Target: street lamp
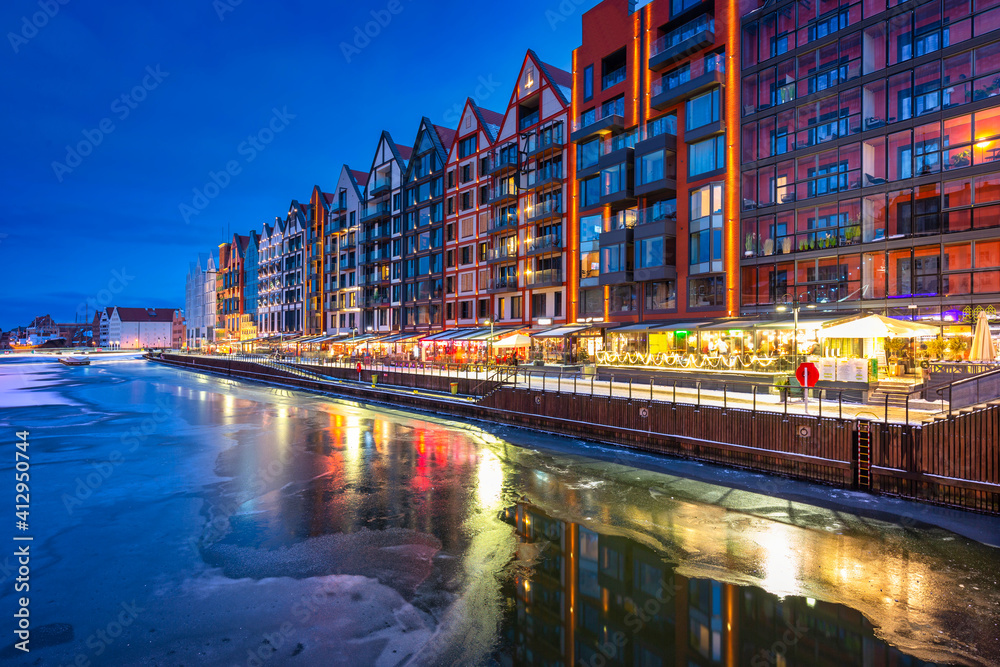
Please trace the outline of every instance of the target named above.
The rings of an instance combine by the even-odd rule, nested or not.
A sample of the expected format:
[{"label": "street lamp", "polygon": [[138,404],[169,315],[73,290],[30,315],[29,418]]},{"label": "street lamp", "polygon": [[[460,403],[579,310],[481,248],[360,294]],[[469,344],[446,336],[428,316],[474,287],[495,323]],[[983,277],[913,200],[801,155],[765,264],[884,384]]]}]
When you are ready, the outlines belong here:
[{"label": "street lamp", "polygon": [[[793,313],[793,364],[797,369],[798,365],[799,351],[797,340],[798,326],[798,316],[802,305],[797,296],[793,297],[790,303],[788,300],[788,293],[786,292],[784,296],[784,300],[783,305],[778,305],[775,309],[779,312],[786,312],[790,305]],[[810,310],[815,308],[814,304],[809,303],[804,306]]]},{"label": "street lamp", "polygon": [[487,365],[488,366],[491,364],[493,359],[492,354],[492,341],[494,333],[494,320],[488,320],[484,323],[490,325],[490,337],[488,340]]}]

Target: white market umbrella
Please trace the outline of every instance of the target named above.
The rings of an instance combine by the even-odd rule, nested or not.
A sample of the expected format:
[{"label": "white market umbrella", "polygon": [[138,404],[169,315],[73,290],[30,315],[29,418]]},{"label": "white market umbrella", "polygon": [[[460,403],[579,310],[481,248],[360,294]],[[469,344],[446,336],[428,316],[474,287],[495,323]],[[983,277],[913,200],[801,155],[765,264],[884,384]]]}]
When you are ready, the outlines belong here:
[{"label": "white market umbrella", "polygon": [[996,357],[996,353],[990,331],[988,317],[986,312],[980,312],[978,317],[969,357],[970,361],[993,361]]},{"label": "white market umbrella", "polygon": [[513,334],[497,341],[491,345],[495,348],[502,348],[529,347],[531,344],[531,340],[529,336],[522,334]]},{"label": "white market umbrella", "polygon": [[887,337],[910,338],[934,335],[940,332],[939,327],[895,319],[876,314],[872,314],[857,319],[823,328],[818,330],[818,336],[822,338],[883,338]]}]

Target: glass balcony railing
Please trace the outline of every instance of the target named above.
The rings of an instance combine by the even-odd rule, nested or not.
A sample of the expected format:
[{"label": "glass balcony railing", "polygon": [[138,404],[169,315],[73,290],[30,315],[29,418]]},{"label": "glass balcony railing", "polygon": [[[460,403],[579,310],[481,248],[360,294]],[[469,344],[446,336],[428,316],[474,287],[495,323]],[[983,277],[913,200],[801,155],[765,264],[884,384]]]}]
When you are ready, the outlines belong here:
[{"label": "glass balcony railing", "polygon": [[675,114],[669,114],[650,121],[643,127],[642,140],[649,139],[658,136],[666,134],[677,136],[677,119]]},{"label": "glass balcony railing", "polygon": [[527,188],[533,188],[537,184],[554,178],[559,179],[563,178],[562,161],[549,163],[540,169],[529,172],[527,179]]},{"label": "glass balcony railing", "polygon": [[538,202],[529,203],[525,207],[525,213],[528,218],[537,218],[542,216],[562,214],[562,201],[559,197],[558,199],[548,199]]},{"label": "glass balcony railing", "polygon": [[380,178],[376,178],[371,187],[370,190],[372,193],[387,189],[391,189],[391,176],[388,176]]},{"label": "glass balcony railing", "polygon": [[699,77],[712,72],[724,72],[725,62],[724,58],[720,53],[716,55],[693,61],[688,65],[668,73],[660,79],[653,82],[651,93],[653,97],[677,88]]},{"label": "glass balcony railing", "polygon": [[389,202],[378,202],[376,203],[368,204],[362,208],[361,220],[363,221],[381,216],[387,215],[392,212]]},{"label": "glass balcony railing", "polygon": [[651,206],[638,211],[638,219],[637,224],[644,224],[668,221],[676,221],[677,215],[677,202],[675,198],[657,203]]},{"label": "glass balcony railing", "polygon": [[601,141],[601,155],[606,155],[624,148],[634,148],[636,142],[638,137],[638,132],[636,128],[628,132],[606,138]]},{"label": "glass balcony railing", "polygon": [[624,118],[625,112],[625,108],[624,99],[619,99],[613,103],[605,104],[600,107],[586,111],[574,120],[572,128],[574,132],[578,131],[606,118],[617,116]]},{"label": "glass balcony railing", "polygon": [[518,152],[515,145],[514,147],[505,147],[495,153],[490,160],[489,169],[490,173],[503,169],[511,167],[516,167],[518,163]]},{"label": "glass balcony railing", "polygon": [[714,33],[714,18],[707,15],[703,15],[673,30],[657,39],[650,48],[650,57],[654,57],[676,46],[693,37],[703,31]]},{"label": "glass balcony railing", "polygon": [[515,260],[517,257],[517,246],[504,243],[496,247],[490,248],[487,251],[487,261],[492,261]]},{"label": "glass balcony railing", "polygon": [[622,67],[606,74],[602,78],[602,89],[606,89],[620,83],[626,79],[627,71],[626,67],[622,65]]},{"label": "glass balcony railing", "polygon": [[634,209],[626,209],[615,213],[607,218],[604,223],[604,231],[607,232],[624,229],[633,229],[637,223],[638,217],[638,211]]},{"label": "glass balcony railing", "polygon": [[505,213],[491,218],[488,227],[488,231],[492,232],[504,229],[516,228],[518,223],[516,214],[510,213]]},{"label": "glass balcony railing", "polygon": [[525,151],[529,155],[551,148],[561,148],[565,143],[563,132],[563,123],[559,122],[554,125],[540,130],[532,134],[526,139],[525,146]]},{"label": "glass balcony railing", "polygon": [[494,278],[488,281],[487,286],[487,290],[502,290],[500,289],[514,290],[518,289],[518,281],[517,276],[512,276],[508,275]]},{"label": "glass balcony railing", "polygon": [[547,234],[539,237],[527,240],[525,245],[527,252],[543,252],[541,251],[560,249],[562,246],[561,234]]},{"label": "glass balcony railing", "polygon": [[537,286],[558,284],[562,282],[562,270],[557,268],[547,269],[539,270],[528,273],[527,278],[527,286]]}]

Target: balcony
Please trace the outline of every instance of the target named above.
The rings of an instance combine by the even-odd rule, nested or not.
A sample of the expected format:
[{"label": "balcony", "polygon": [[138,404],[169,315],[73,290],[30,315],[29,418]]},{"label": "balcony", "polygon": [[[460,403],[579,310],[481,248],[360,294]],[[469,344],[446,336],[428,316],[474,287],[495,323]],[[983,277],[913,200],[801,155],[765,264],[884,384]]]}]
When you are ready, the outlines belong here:
[{"label": "balcony", "polygon": [[653,235],[676,236],[677,206],[676,198],[658,203],[637,212],[634,226],[642,237],[647,237]]},{"label": "balcony", "polygon": [[724,76],[724,60],[721,55],[710,58],[694,61],[680,71],[666,76],[654,82],[652,88],[651,106],[656,109],[663,110],[686,99],[694,96],[713,86],[722,85]]},{"label": "balcony", "polygon": [[627,68],[623,66],[602,76],[602,90],[605,90],[626,80],[627,76]]},{"label": "balcony", "polygon": [[589,139],[595,136],[611,133],[619,133],[623,131],[625,126],[624,112],[624,104],[615,104],[590,110],[584,113],[574,121],[571,141],[575,143]]},{"label": "balcony", "polygon": [[536,238],[530,239],[525,242],[525,251],[527,255],[530,255],[559,250],[562,248],[562,239],[560,234],[547,234]]},{"label": "balcony", "polygon": [[342,251],[356,248],[357,242],[355,236],[350,236],[344,239],[340,244],[338,248]]},{"label": "balcony", "polygon": [[516,144],[511,144],[502,148],[495,154],[491,157],[488,169],[489,175],[500,173],[510,169],[516,169],[518,166],[518,152]]},{"label": "balcony", "polygon": [[527,138],[525,146],[525,150],[527,157],[532,158],[540,157],[552,151],[557,151],[561,152],[565,146],[565,142],[562,121],[550,126],[539,130]]},{"label": "balcony", "polygon": [[556,199],[545,199],[544,201],[526,205],[525,212],[527,217],[526,222],[532,223],[555,217],[560,217],[563,212],[561,198]]},{"label": "balcony", "polygon": [[671,64],[703,48],[710,46],[715,43],[715,31],[714,19],[708,15],[702,15],[694,20],[669,32],[655,41],[650,49],[649,68],[655,71],[659,71]]},{"label": "balcony", "polygon": [[391,305],[391,301],[389,293],[382,295],[366,295],[364,299],[364,307],[383,307]]},{"label": "balcony", "polygon": [[499,246],[487,249],[486,258],[488,263],[493,263],[507,261],[515,261],[518,256],[518,252],[516,244],[512,247],[508,243],[503,243]]},{"label": "balcony", "polygon": [[529,172],[527,179],[527,188],[530,190],[541,190],[548,187],[562,185],[564,174],[561,161],[557,161],[546,165],[545,167]]},{"label": "balcony", "polygon": [[389,193],[392,188],[391,176],[387,176],[389,177],[377,178],[374,182],[369,190],[369,197],[379,197]]},{"label": "balcony", "polygon": [[390,225],[387,224],[383,225],[376,225],[366,230],[361,236],[362,242],[372,242],[387,239],[391,237],[391,229]]},{"label": "balcony", "polygon": [[562,270],[557,268],[547,269],[530,272],[528,272],[526,282],[528,287],[542,287],[558,285],[562,284],[563,280]]},{"label": "balcony", "polygon": [[362,223],[386,217],[391,214],[391,207],[390,202],[386,201],[374,203],[368,204],[362,208],[360,219]]},{"label": "balcony", "polygon": [[511,213],[509,214],[503,214],[495,216],[489,220],[487,232],[491,234],[508,230],[516,229],[518,224],[517,216]]},{"label": "balcony", "polygon": [[494,278],[488,281],[486,288],[489,293],[496,293],[510,291],[515,291],[519,289],[518,280],[516,276],[501,276],[503,277]]},{"label": "balcony", "polygon": [[516,186],[506,179],[499,187],[491,188],[488,195],[487,203],[491,205],[509,201],[516,200],[518,194]]}]

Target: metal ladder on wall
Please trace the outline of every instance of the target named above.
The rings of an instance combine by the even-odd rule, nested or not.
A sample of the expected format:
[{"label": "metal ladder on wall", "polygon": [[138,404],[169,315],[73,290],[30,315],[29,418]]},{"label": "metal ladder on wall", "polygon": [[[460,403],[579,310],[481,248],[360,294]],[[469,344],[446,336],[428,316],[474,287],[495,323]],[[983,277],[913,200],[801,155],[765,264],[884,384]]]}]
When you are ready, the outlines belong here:
[{"label": "metal ladder on wall", "polygon": [[856,445],[857,463],[857,476],[856,483],[859,488],[867,490],[871,488],[871,423],[866,420],[858,420],[857,427],[857,441]]}]

